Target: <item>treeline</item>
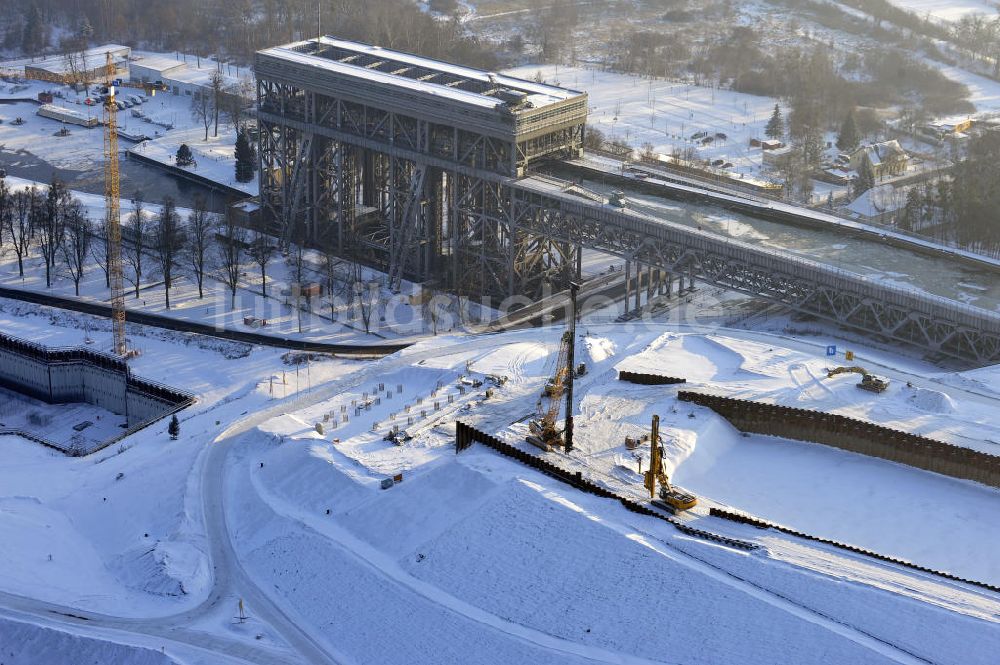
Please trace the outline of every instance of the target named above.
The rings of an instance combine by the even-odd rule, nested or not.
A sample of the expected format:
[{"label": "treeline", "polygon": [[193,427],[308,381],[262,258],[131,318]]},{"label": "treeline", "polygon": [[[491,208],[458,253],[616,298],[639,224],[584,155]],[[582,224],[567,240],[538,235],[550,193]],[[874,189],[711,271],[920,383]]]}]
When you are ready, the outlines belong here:
[{"label": "treeline", "polygon": [[822,44],[808,50],[795,47],[776,47],[766,44],[764,35],[751,27],[737,27],[691,64],[695,72],[715,78],[720,84],[741,92],[790,99],[805,87],[819,91],[828,121],[836,122],[851,108],[862,106],[884,107],[892,105],[915,106],[932,115],[970,112],[975,109],[966,99],[968,91],[964,85],[946,77],[933,67],[896,49],[877,49],[835,60],[832,49]]},{"label": "treeline", "polygon": [[[138,192],[131,200],[131,210],[122,221],[121,257],[124,277],[134,298],[139,299],[142,284],[152,278],[162,279],[166,307],[170,309],[170,290],[178,276],[189,277],[198,288],[199,298],[203,298],[207,277],[224,282],[234,299],[244,263],[247,258],[264,267],[276,251],[270,239],[262,233],[251,233],[238,225],[232,215],[216,215],[207,211],[204,199],[196,198],[194,208],[183,217],[170,197],[165,198],[154,212]],[[12,189],[0,179],[0,253],[16,256],[19,276],[23,278],[31,260],[41,257],[48,289],[59,275],[67,275],[73,281],[76,295],[89,272],[97,265],[102,272],[105,289],[111,289],[111,268],[108,261],[109,249],[104,219],[94,220],[60,180],[54,179],[48,186]]]},{"label": "treeline", "polygon": [[932,225],[949,234],[963,247],[994,254],[1000,251],[1000,231],[996,211],[1000,209],[1000,189],[996,185],[1000,180],[1000,133],[991,131],[982,134],[970,144],[968,154],[955,164],[950,178],[942,178],[935,183],[912,188],[908,191],[906,203],[897,218],[897,224],[905,230],[920,230],[922,226]]},{"label": "treeline", "polygon": [[410,0],[378,0],[362,3],[351,0],[173,0],[166,2],[135,0],[0,0],[0,20],[4,20],[4,46],[34,54],[58,49],[54,34],[77,34],[84,21],[93,28],[90,38],[94,43],[114,42],[156,50],[189,52],[204,55],[217,55],[246,64],[250,62],[255,51],[268,46],[316,36],[320,32],[490,69],[497,63],[494,49],[465,33],[457,19],[442,20],[422,11]]}]

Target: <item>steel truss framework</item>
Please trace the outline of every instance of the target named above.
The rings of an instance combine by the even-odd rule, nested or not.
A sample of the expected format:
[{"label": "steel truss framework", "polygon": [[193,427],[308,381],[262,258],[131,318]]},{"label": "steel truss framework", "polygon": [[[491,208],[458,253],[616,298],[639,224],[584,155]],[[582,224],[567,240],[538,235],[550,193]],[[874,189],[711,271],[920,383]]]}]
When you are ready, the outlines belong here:
[{"label": "steel truss framework", "polygon": [[929,295],[886,286],[821,264],[603,205],[565,192],[564,184],[521,177],[534,160],[578,155],[582,145],[586,110],[585,96],[527,116],[485,114],[432,98],[414,98],[414,109],[399,100],[400,89],[366,83],[363,92],[313,67],[303,67],[283,58],[257,56],[261,203],[283,238],[320,244],[384,267],[394,288],[403,278],[449,286],[466,295],[538,296],[544,283],[563,284],[579,266],[582,247],[598,250],[690,282],[695,279],[763,298],[853,329],[935,352],[984,363],[1000,362],[1000,315]]},{"label": "steel truss framework", "polygon": [[556,280],[575,254],[565,243],[556,244],[519,230],[511,214],[509,181],[532,160],[557,153],[577,154],[583,139],[583,125],[562,128],[518,142],[439,124],[310,91],[282,82],[260,78],[258,84],[261,201],[284,242],[296,240],[334,248],[386,269],[391,288],[398,288],[403,277],[418,282],[433,282],[475,296],[539,295],[545,282]]},{"label": "steel truss framework", "polygon": [[512,188],[513,214],[520,230],[545,238],[550,243],[574,243],[581,247],[594,249],[679,276],[684,276],[763,298],[801,312],[889,340],[910,344],[926,350],[980,363],[1000,363],[1000,315],[932,295],[890,287],[827,266],[626,211],[617,210],[558,193],[548,192],[529,180],[515,183]]}]

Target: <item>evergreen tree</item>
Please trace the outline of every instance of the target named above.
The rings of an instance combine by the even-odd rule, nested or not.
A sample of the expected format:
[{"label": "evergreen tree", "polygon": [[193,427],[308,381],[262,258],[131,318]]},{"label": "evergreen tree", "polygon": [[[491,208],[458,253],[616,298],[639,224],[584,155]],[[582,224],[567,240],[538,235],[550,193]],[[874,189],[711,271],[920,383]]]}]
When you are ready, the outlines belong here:
[{"label": "evergreen tree", "polygon": [[775,104],[772,115],[767,124],[765,130],[765,135],[771,139],[779,140],[784,137],[785,130],[784,121],[778,104]]},{"label": "evergreen tree", "polygon": [[42,16],[37,4],[32,3],[26,16],[22,36],[22,48],[24,52],[30,55],[34,55],[46,46],[46,34]]},{"label": "evergreen tree", "polygon": [[81,50],[84,50],[88,46],[90,41],[93,37],[94,29],[90,23],[88,18],[84,15],[77,29],[77,36],[80,41]]},{"label": "evergreen tree", "polygon": [[181,144],[176,152],[175,161],[178,166],[187,166],[194,163],[193,153],[187,144]]},{"label": "evergreen tree", "polygon": [[906,231],[913,231],[917,226],[918,222],[922,216],[923,200],[917,187],[913,187],[907,191],[907,199],[898,221],[899,228]]},{"label": "evergreen tree", "polygon": [[860,137],[855,118],[853,109],[848,113],[843,122],[838,135],[836,145],[838,149],[844,152],[849,152],[855,150],[860,143]]},{"label": "evergreen tree", "polygon": [[235,165],[236,178],[238,182],[250,182],[253,178],[255,157],[254,152],[246,132],[242,129],[238,131],[235,148],[235,156],[236,160]]},{"label": "evergreen tree", "polygon": [[175,413],[171,419],[168,428],[168,433],[170,436],[171,440],[175,440],[179,437],[180,429],[179,421]]},{"label": "evergreen tree", "polygon": [[858,172],[857,178],[853,182],[853,193],[855,199],[870,189],[875,186],[875,179],[874,174],[870,166],[867,162],[863,162],[861,167]]}]

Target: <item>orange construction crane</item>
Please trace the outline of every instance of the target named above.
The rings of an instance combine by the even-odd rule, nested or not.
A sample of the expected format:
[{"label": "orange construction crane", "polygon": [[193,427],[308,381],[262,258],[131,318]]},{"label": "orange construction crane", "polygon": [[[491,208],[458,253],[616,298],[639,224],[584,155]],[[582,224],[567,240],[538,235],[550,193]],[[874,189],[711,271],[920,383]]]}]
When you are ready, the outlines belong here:
[{"label": "orange construction crane", "polygon": [[[117,138],[115,93],[114,86],[109,84],[105,90],[104,110],[105,194],[106,215],[105,226],[107,241],[107,261],[110,278],[114,352],[123,357],[127,355],[127,347],[125,333],[125,316],[123,274],[121,253],[120,198],[120,184],[119,161]],[[106,70],[109,78],[114,71],[111,54],[108,51]]]}]

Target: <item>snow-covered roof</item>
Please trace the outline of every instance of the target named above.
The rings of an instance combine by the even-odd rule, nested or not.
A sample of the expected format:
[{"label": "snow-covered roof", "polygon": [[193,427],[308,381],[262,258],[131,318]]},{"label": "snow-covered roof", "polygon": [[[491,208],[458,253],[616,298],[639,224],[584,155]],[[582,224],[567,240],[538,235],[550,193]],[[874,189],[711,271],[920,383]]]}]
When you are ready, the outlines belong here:
[{"label": "snow-covered roof", "polygon": [[898,210],[905,206],[906,202],[907,187],[893,187],[890,183],[871,188],[852,202],[847,208],[854,213],[867,217],[875,217],[882,214]]},{"label": "snow-covered roof", "polygon": [[146,56],[133,60],[129,66],[138,66],[153,71],[163,73],[177,68],[186,66],[186,62],[167,56]]},{"label": "snow-covered roof", "polygon": [[[131,51],[130,47],[116,44],[105,44],[86,49],[83,53],[84,61],[88,70],[103,66],[108,52],[112,55],[113,60],[118,61],[128,57]],[[70,65],[65,54],[60,54],[43,57],[32,61],[22,61],[24,67],[41,70],[56,74],[64,74],[70,72]],[[78,67],[80,62],[79,53],[75,53],[74,57]]]},{"label": "snow-covered roof", "polygon": [[876,166],[887,160],[895,158],[906,158],[906,152],[896,139],[891,140],[864,146],[858,150],[855,154],[861,153],[866,156],[872,166]]},{"label": "snow-covered roof", "polygon": [[495,92],[499,89],[518,93],[535,108],[577,97],[584,93],[555,86],[484,71],[370,45],[327,37],[264,49],[262,54],[365,80],[398,87],[484,108],[496,108],[507,101]]}]

